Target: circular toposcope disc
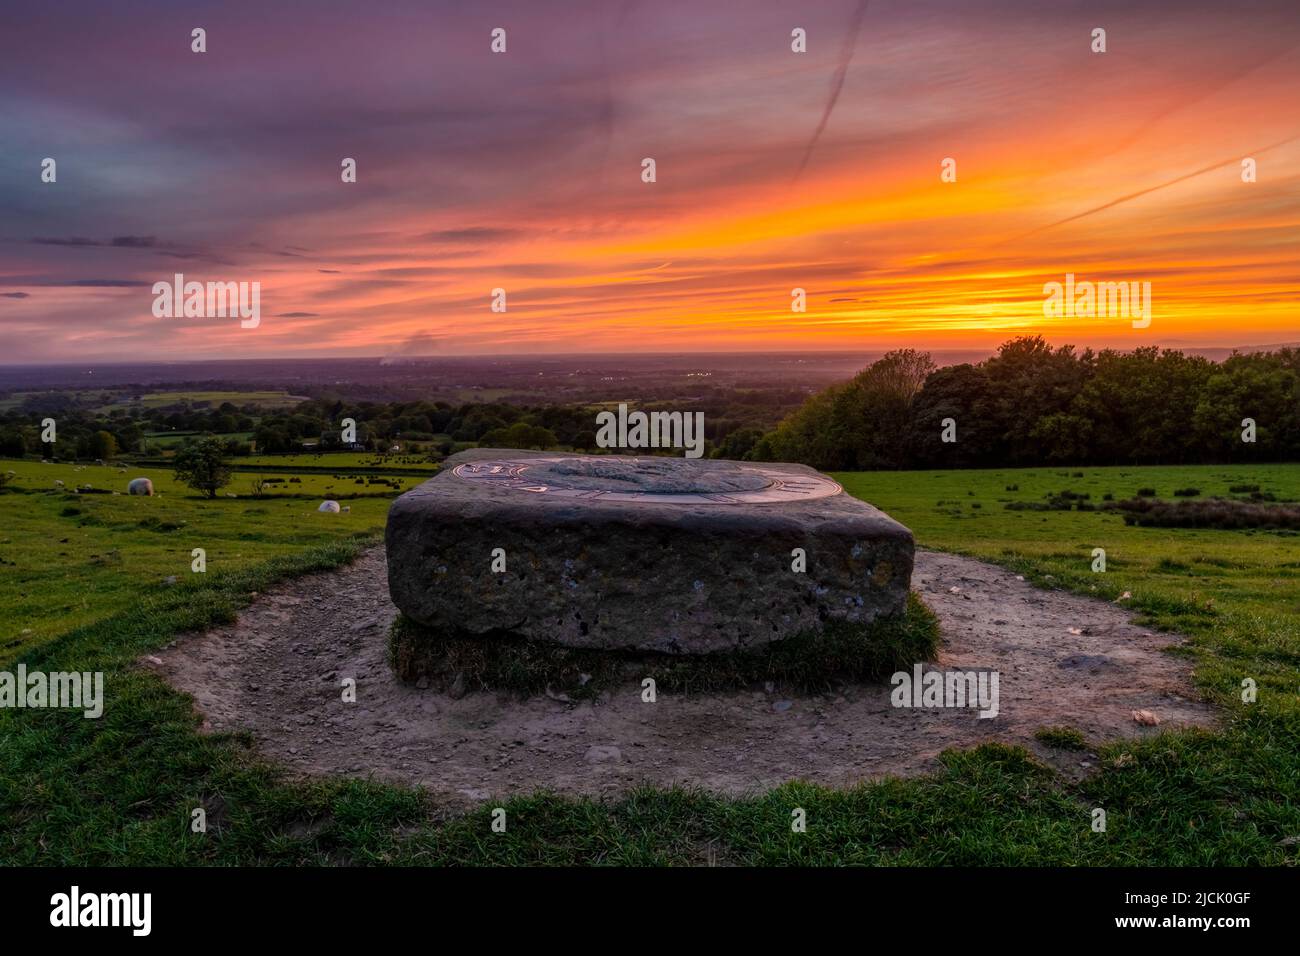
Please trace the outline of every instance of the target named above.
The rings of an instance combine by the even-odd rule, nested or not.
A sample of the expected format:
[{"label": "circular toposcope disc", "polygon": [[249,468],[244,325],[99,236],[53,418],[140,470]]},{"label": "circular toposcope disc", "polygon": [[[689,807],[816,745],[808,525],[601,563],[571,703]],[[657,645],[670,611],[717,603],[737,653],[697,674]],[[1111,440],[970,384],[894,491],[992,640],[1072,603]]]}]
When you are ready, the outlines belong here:
[{"label": "circular toposcope disc", "polygon": [[607,502],[645,501],[668,504],[757,504],[805,501],[830,497],[843,492],[839,483],[816,473],[795,473],[757,463],[652,457],[602,456],[574,457],[558,456],[521,459],[483,460],[458,464],[451,473],[457,478],[539,495]]}]

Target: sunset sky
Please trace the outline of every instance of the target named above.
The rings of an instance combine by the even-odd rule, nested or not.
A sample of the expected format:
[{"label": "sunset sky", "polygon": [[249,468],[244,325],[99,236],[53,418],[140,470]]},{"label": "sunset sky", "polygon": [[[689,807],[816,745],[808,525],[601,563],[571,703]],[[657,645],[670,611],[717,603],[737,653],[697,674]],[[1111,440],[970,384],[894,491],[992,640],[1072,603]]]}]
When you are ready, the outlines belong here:
[{"label": "sunset sky", "polygon": [[[992,347],[1016,333],[1090,345],[1243,345],[1300,341],[1300,9],[1295,1],[1218,3],[869,0],[654,0],[491,2],[105,2],[8,4],[0,34],[0,362],[121,361],[282,356]],[[1071,272],[1080,279],[1150,281],[1154,321],[1139,331],[1126,318],[1044,319],[1043,284]],[[151,286],[179,271],[189,280],[261,282],[261,327],[241,330],[236,319],[155,319]],[[208,52],[190,53],[191,28],[206,28]],[[357,159],[358,183],[340,182],[342,158]],[[807,288],[807,312],[791,313],[791,288]],[[507,53],[490,52],[490,30],[507,29]],[[1092,28],[1107,29],[1107,53],[1090,52]],[[42,158],[57,159],[57,183],[40,182]],[[492,288],[507,290],[508,313],[490,311]],[[807,29],[808,53],[790,51],[793,28]],[[957,183],[939,181],[944,157],[957,160]],[[657,183],[641,182],[642,158],[657,160]],[[1242,158],[1256,159],[1258,182],[1242,183]]]}]

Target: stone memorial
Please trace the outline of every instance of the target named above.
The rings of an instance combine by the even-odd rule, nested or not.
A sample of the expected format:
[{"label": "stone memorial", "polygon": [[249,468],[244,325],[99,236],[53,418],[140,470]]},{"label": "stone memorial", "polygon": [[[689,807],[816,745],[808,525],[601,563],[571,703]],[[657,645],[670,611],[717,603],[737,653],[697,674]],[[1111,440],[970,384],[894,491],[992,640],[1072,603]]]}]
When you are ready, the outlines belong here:
[{"label": "stone memorial", "polygon": [[478,448],[448,458],[439,474],[395,500],[387,517],[386,546],[390,595],[398,609],[416,622],[447,634],[522,638],[574,647],[698,654],[750,648],[812,630],[831,620],[866,623],[904,611],[913,563],[914,542],[907,528],[872,506],[845,493],[835,481],[803,465],[657,457],[599,456]]}]

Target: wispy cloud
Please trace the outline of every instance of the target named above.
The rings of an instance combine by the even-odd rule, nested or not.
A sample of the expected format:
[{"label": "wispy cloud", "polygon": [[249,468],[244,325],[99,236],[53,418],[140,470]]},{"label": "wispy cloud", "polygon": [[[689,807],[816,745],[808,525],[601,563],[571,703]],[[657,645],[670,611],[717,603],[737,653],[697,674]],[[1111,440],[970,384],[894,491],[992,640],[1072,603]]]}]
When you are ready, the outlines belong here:
[{"label": "wispy cloud", "polygon": [[[149,0],[119,0],[108,18],[89,0],[32,7],[0,37],[0,105],[7,143],[0,189],[1,292],[3,335],[34,357],[321,354],[401,354],[409,346],[453,352],[757,348],[872,348],[888,344],[983,345],[1024,330],[1112,345],[1135,342],[1130,328],[1045,322],[1037,303],[1043,282],[1067,271],[1153,279],[1157,333],[1185,340],[1272,338],[1297,325],[1294,237],[1300,229],[1300,144],[1295,137],[1294,92],[1300,85],[1294,0],[1255,0],[1246,13],[1205,0],[1079,8],[1020,0],[791,4],[783,0],[744,3],[566,1],[567,17],[535,1],[503,0],[492,8],[511,33],[508,54],[491,54],[482,9],[448,0],[394,0],[380,12],[344,4],[307,8],[235,0],[204,8],[214,52],[196,56]],[[260,281],[266,318],[255,332],[226,324],[154,319],[147,288],[179,271],[191,280]],[[12,156],[59,158],[58,183],[41,183],[35,167]],[[1259,159],[1259,182],[1244,184],[1233,169],[1245,155]],[[1111,52],[1091,54],[1089,30],[1105,21]],[[959,181],[940,183],[938,162],[955,156]],[[342,157],[358,159],[358,182],[340,181]],[[791,28],[807,29],[808,53],[790,51]],[[793,287],[808,290],[808,312],[790,312]],[[640,162],[655,157],[659,181],[641,183]],[[490,310],[492,289],[507,290],[508,312]]]}]

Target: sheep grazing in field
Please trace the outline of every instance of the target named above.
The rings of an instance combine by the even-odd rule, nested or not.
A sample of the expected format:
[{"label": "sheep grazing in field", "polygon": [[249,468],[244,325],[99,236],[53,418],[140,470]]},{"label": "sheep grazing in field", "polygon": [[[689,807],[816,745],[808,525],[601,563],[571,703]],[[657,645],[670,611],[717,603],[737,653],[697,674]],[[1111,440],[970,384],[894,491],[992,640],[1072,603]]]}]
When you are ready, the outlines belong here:
[{"label": "sheep grazing in field", "polygon": [[65,487],[65,483],[61,480],[56,479],[54,483],[56,488],[61,488]]},{"label": "sheep grazing in field", "polygon": [[151,480],[147,478],[141,477],[132,480],[128,483],[127,490],[130,495],[136,495],[151,496],[155,493]]},{"label": "sheep grazing in field", "polygon": [[343,506],[340,510],[344,513],[350,513],[350,506]]},{"label": "sheep grazing in field", "polygon": [[341,509],[338,503],[332,500],[327,500],[322,502],[318,508],[318,512],[327,513],[340,513]]}]

